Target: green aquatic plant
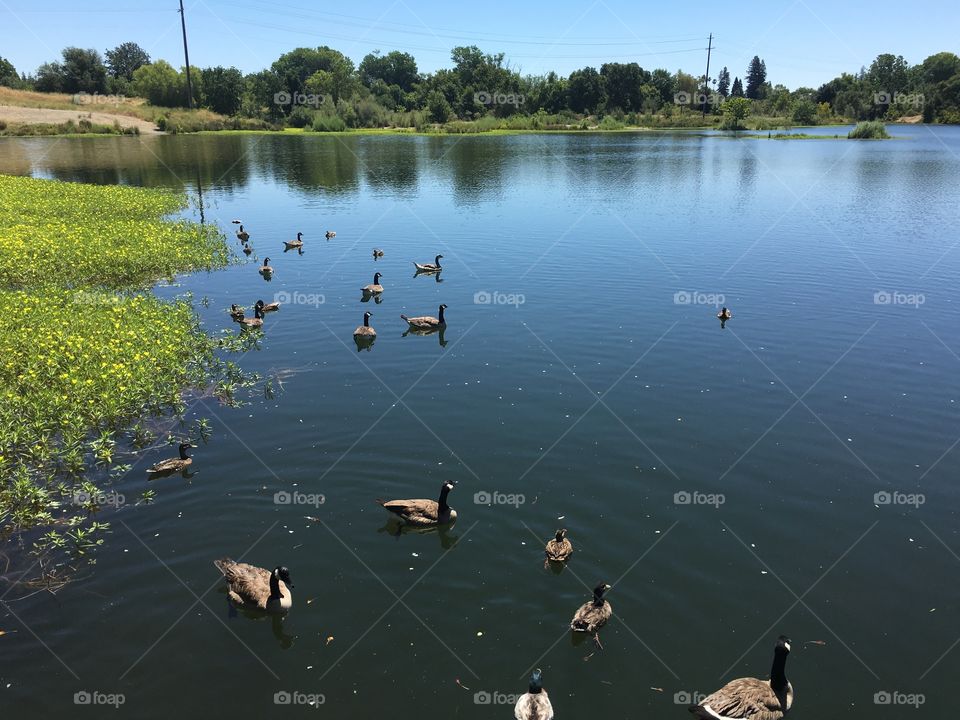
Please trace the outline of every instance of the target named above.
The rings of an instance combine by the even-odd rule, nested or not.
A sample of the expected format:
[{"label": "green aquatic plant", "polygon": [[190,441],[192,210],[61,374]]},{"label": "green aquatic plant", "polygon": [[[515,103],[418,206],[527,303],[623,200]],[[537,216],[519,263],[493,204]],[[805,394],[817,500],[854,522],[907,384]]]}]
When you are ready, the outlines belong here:
[{"label": "green aquatic plant", "polygon": [[848,139],[889,139],[891,136],[887,133],[885,125],[882,121],[868,121],[866,122],[859,122],[848,134]]}]

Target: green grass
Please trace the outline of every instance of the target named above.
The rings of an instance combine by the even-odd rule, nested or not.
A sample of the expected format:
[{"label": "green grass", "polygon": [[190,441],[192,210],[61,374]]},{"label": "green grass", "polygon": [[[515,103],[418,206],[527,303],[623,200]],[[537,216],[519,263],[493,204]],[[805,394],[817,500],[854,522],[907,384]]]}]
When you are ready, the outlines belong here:
[{"label": "green grass", "polygon": [[[162,190],[87,185],[0,175],[0,316],[15,319],[0,336],[0,503],[0,538],[29,534],[33,553],[43,556],[65,548],[82,553],[99,542],[95,533],[106,528],[90,513],[97,508],[70,502],[76,487],[90,488],[90,478],[123,473],[118,447],[131,423],[144,416],[183,412],[182,390],[206,386],[216,365],[215,343],[202,332],[189,301],[165,302],[142,289],[156,280],[184,271],[218,268],[228,261],[227,245],[218,230],[164,217],[185,207],[187,197]],[[37,538],[38,528],[50,525],[55,527]]]},{"label": "green grass", "polygon": [[859,122],[854,129],[849,132],[847,137],[851,139],[888,139],[891,137],[886,131],[885,124],[881,121],[869,121],[867,122]]},{"label": "green grass", "polygon": [[7,123],[0,120],[0,136],[30,137],[37,136],[118,135],[139,135],[139,127],[121,127],[117,121],[110,125],[94,123],[82,118],[78,123],[71,120],[61,123]]}]

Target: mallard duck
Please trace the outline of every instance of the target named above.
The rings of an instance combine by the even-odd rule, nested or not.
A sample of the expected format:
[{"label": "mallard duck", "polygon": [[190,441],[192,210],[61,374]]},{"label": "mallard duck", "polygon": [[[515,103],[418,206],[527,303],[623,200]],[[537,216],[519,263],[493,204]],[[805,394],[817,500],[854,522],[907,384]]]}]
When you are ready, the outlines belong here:
[{"label": "mallard duck", "polygon": [[377,258],[385,256],[383,250],[375,248],[373,251],[373,258]]},{"label": "mallard duck", "polygon": [[723,321],[729,320],[732,316],[732,313],[724,306],[718,314],[717,313],[717,318]]},{"label": "mallard duck", "polygon": [[156,463],[147,469],[147,474],[167,474],[184,470],[192,464],[192,458],[188,455],[187,450],[198,446],[183,441],[178,447],[179,453],[179,457],[166,459]]},{"label": "mallard duck", "polygon": [[421,264],[413,262],[418,272],[438,272],[442,270],[440,263],[440,259],[444,257],[443,255],[436,255],[434,264]]},{"label": "mallard duck", "polygon": [[241,224],[238,231],[236,233],[237,237],[244,243],[246,243],[250,236],[248,232],[245,231],[243,225]]},{"label": "mallard duck", "polygon": [[697,704],[689,706],[688,710],[699,718],[710,719],[723,718],[753,720],[779,720],[787,714],[793,703],[793,687],[786,677],[785,664],[790,651],[791,643],[787,637],[780,635],[774,650],[774,657],[769,681],[755,678],[744,678],[733,680]]},{"label": "mallard duck", "polygon": [[229,313],[232,319],[235,321],[239,318],[243,317],[244,313],[243,309],[236,304],[232,304]]},{"label": "mallard duck", "polygon": [[286,567],[278,566],[272,572],[249,564],[236,562],[229,558],[223,558],[214,561],[215,566],[219,569],[227,581],[229,590],[228,597],[235,604],[246,608],[272,612],[284,612],[292,608],[292,595],[289,588],[295,587],[291,581],[289,571]]},{"label": "mallard duck", "polygon": [[325,236],[328,240],[336,236],[337,233],[334,231],[328,231],[330,230],[326,231]]},{"label": "mallard duck", "polygon": [[604,599],[604,594],[611,586],[605,583],[600,583],[595,587],[593,599],[583,604],[576,612],[570,624],[570,628],[575,632],[585,632],[592,634],[598,647],[602,648],[598,633],[599,629],[604,626],[612,615],[612,607],[608,601]]},{"label": "mallard duck", "polygon": [[377,498],[377,503],[409,525],[420,526],[429,526],[452,523],[456,518],[457,514],[447,503],[447,496],[454,487],[454,483],[447,481],[441,487],[438,501],[426,499],[409,499],[385,501]]},{"label": "mallard duck", "polygon": [[382,276],[382,274],[378,272],[374,274],[373,283],[362,288],[362,292],[366,294],[377,294],[382,293],[384,289],[379,281]]},{"label": "mallard duck", "polygon": [[262,313],[278,311],[280,307],[281,303],[279,302],[273,302],[266,305],[262,299],[259,299],[254,307],[259,306]]},{"label": "mallard duck", "polygon": [[260,274],[265,276],[273,274],[273,268],[269,264],[271,258],[267,257],[263,260],[263,264],[258,271]]},{"label": "mallard duck", "polygon": [[363,318],[363,325],[356,328],[354,334],[354,338],[372,339],[376,337],[376,330],[369,325],[369,319],[373,313],[365,312]]},{"label": "mallard duck", "polygon": [[298,248],[303,246],[302,237],[303,232],[298,232],[296,240],[292,241],[284,241],[284,246],[288,249]]},{"label": "mallard duck", "polygon": [[409,318],[405,315],[401,314],[400,318],[407,322],[412,329],[421,330],[429,330],[438,329],[445,326],[444,311],[447,307],[446,303],[439,306],[438,318],[427,316]]},{"label": "mallard duck", "polygon": [[545,549],[546,560],[553,562],[563,562],[569,559],[573,552],[573,548],[572,544],[566,537],[567,531],[564,527],[557,530],[554,538],[547,542]]},{"label": "mallard duck", "polygon": [[515,720],[552,720],[554,715],[552,706],[546,690],[542,687],[542,672],[539,668],[531,674],[528,692],[520,696],[515,705]]},{"label": "mallard duck", "polygon": [[261,308],[259,305],[254,307],[255,317],[253,318],[246,318],[242,310],[240,312],[238,316],[234,318],[234,321],[241,325],[244,328],[258,328],[263,326],[263,313]]}]

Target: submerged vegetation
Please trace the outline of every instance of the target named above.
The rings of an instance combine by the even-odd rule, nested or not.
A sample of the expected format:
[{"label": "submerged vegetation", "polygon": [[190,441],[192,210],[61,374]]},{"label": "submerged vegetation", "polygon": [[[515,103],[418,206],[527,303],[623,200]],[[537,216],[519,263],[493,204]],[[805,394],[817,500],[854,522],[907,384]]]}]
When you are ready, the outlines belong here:
[{"label": "submerged vegetation", "polygon": [[[46,579],[62,577],[63,566],[101,541],[97,535],[109,526],[95,520],[101,491],[90,479],[122,476],[130,467],[121,462],[130,451],[124,440],[132,423],[149,416],[181,414],[184,409],[182,391],[188,388],[204,389],[224,371],[215,354],[216,343],[202,332],[189,301],[164,302],[141,288],[177,272],[220,267],[228,261],[224,238],[216,229],[161,218],[184,207],[186,197],[162,190],[94,186],[0,175],[0,314],[16,319],[15,330],[0,334],[0,527],[0,538],[20,538],[20,548],[39,557]],[[155,439],[139,422],[128,437],[135,449]]]}]

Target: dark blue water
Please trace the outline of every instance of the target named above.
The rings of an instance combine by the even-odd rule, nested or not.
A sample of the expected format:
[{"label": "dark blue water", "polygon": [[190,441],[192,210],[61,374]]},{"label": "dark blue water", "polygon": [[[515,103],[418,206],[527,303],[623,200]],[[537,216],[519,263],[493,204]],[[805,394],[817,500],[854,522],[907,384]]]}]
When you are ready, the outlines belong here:
[{"label": "dark blue water", "polygon": [[[960,261],[960,127],[894,127],[892,141],[736,139],[698,134],[540,135],[466,138],[212,136],[0,141],[0,172],[186,189],[196,200],[191,216],[221,225],[238,251],[230,219],[242,219],[256,251],[248,262],[157,290],[166,298],[192,292],[207,329],[229,328],[228,305],[281,298],[258,348],[233,359],[272,382],[255,387],[240,410],[194,401],[188,418],[209,418],[214,434],[196,453],[196,477],[149,483],[158,500],[110,514],[113,531],[92,572],[53,597],[43,593],[1,608],[0,687],[3,706],[42,716],[76,712],[74,692],[124,693],[126,711],[157,718],[209,706],[241,718],[276,713],[275,692],[322,695],[328,717],[510,717],[506,695],[524,692],[530,667],[541,666],[558,717],[686,717],[683,701],[742,675],[766,676],[777,634],[794,639],[787,673],[796,688],[796,717],[915,717],[908,694],[922,694],[922,717],[947,714],[951,681],[960,668],[957,507],[960,371],[956,292]],[[295,608],[283,623],[231,614],[211,560],[227,553],[262,566],[287,565],[294,577]],[[448,478],[459,520],[448,532],[392,536],[375,498],[433,497]],[[604,649],[572,641],[566,623],[597,582],[610,582],[614,619],[601,633]],[[542,568],[542,544],[562,525],[577,549],[569,566],[557,575]],[[448,304],[445,335],[405,336],[400,315],[435,315],[440,302]],[[133,499],[148,486],[142,470],[166,451],[145,453],[115,489]],[[370,352],[357,352],[351,334],[367,309],[379,336]],[[280,491],[325,496],[319,505],[276,504]],[[375,271],[383,273],[383,302],[359,302]],[[430,262],[443,253],[443,274],[414,277],[412,261]],[[304,233],[304,254],[281,251],[298,230]],[[255,270],[266,255],[277,272],[269,284]],[[720,303],[734,312],[724,328],[715,317]],[[875,705],[876,693],[890,693],[891,705]]]}]

